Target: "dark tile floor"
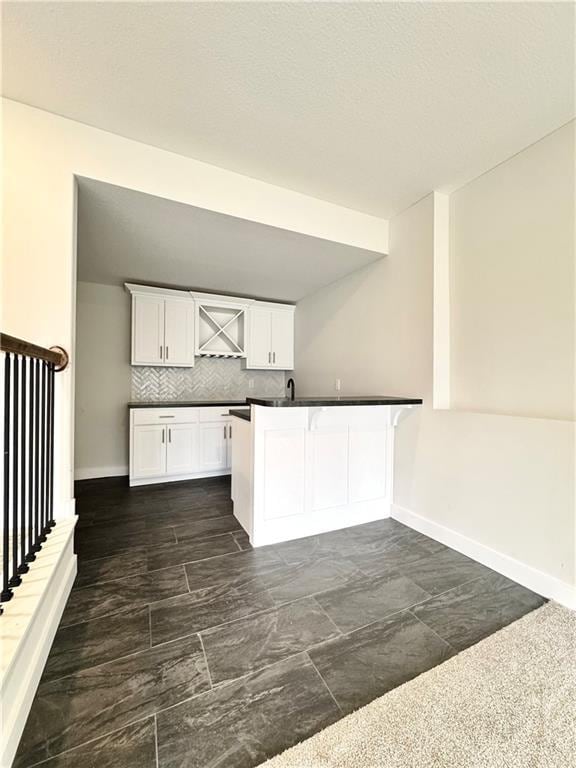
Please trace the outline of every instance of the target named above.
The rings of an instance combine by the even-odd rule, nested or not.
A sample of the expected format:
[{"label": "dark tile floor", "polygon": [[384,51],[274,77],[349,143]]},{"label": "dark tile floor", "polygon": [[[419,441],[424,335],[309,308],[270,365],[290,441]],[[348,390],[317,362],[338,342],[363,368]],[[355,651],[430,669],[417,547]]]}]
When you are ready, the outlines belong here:
[{"label": "dark tile floor", "polygon": [[228,477],[130,490],[123,481],[85,481],[77,490],[79,570],[23,735],[15,766],[25,768],[42,762],[48,768],[249,768],[332,723],[354,709],[436,665],[543,603],[540,597],[479,564],[390,519],[253,551],[232,514]]}]

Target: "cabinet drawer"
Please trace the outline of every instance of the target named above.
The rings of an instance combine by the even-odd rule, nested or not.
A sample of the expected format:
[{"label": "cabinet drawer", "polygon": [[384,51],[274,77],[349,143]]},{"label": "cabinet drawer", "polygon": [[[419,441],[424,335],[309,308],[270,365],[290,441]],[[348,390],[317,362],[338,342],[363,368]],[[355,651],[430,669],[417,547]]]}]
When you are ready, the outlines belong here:
[{"label": "cabinet drawer", "polygon": [[221,406],[219,407],[203,407],[198,409],[200,422],[211,422],[226,421],[232,418],[229,413],[230,408],[235,406]]},{"label": "cabinet drawer", "polygon": [[145,425],[162,424],[167,425],[171,424],[194,423],[198,422],[198,409],[192,408],[141,408],[133,409],[133,425]]}]

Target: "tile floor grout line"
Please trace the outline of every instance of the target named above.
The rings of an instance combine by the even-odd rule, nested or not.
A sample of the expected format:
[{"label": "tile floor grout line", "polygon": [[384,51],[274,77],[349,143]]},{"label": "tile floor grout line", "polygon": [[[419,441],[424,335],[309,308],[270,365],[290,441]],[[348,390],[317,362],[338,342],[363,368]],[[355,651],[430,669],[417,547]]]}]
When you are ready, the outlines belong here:
[{"label": "tile floor grout line", "polygon": [[[371,626],[381,621],[389,619],[392,617],[407,611],[411,613],[411,609],[423,604],[433,599],[447,594],[465,585],[466,585],[485,577],[483,576],[479,576],[462,583],[443,592],[435,595],[428,594],[430,595],[422,601],[418,601],[402,608],[395,610],[376,619],[346,632],[342,631],[343,637]],[[316,595],[321,595],[324,593],[320,592],[310,596],[312,597],[316,597]]]},{"label": "tile floor grout line", "polygon": [[126,728],[143,722],[156,716],[156,713],[154,713],[123,724],[123,725],[110,731],[107,731],[88,740],[75,745],[61,752],[56,753],[38,762],[28,764],[23,768],[35,768],[38,766],[43,765],[52,760],[68,754],[80,748],[88,745],[119,732]]},{"label": "tile floor grout line", "polygon": [[320,679],[334,702],[338,710],[343,717],[345,714],[334,695],[325,679],[324,679],[310,655],[308,651],[305,651],[306,655]]},{"label": "tile floor grout line", "polygon": [[147,555],[149,554],[153,555],[155,550],[165,547],[173,546],[176,544],[181,544],[185,545],[189,540],[191,544],[206,543],[213,539],[222,537],[235,532],[240,532],[240,528],[231,530],[202,536],[197,540],[192,537],[179,541],[176,536],[174,541],[161,542],[157,544],[138,544],[133,547],[129,547],[100,556],[87,558],[81,552],[77,553],[82,558],[84,563],[91,563],[116,557],[120,557],[136,553],[140,550],[145,550]]},{"label": "tile floor grout line", "polygon": [[[198,634],[210,632],[246,619],[255,618],[272,611],[280,609],[298,602],[312,598],[312,595],[304,595],[282,604],[259,609],[253,613],[238,617],[227,621],[220,624],[198,630],[197,631]],[[264,593],[269,594],[269,589],[264,589],[247,596],[256,596]]]},{"label": "tile floor grout line", "polygon": [[[320,610],[323,615],[329,620],[332,625],[336,630],[341,637],[344,633],[320,603],[314,595],[310,597]],[[319,595],[323,593],[321,593],[315,593]]]},{"label": "tile floor grout line", "polygon": [[203,639],[200,633],[196,633],[199,639],[203,654],[206,665],[207,673],[210,686],[210,690],[214,690],[214,686],[211,673],[205,648],[204,644]]},{"label": "tile floor grout line", "polygon": [[408,613],[412,616],[421,624],[429,630],[451,650],[456,654],[460,653],[451,643],[444,638],[439,635],[437,631],[432,628],[409,609],[408,608]]},{"label": "tile floor grout line", "polygon": [[[165,570],[166,568],[179,566],[180,565],[184,566],[186,565],[199,563],[207,560],[211,560],[222,557],[222,558],[237,554],[237,550],[233,550],[233,551],[205,557],[195,560],[187,560],[181,563],[177,563],[170,566],[166,566],[148,571],[145,573],[154,573],[161,570]],[[238,551],[244,551],[243,549]]]},{"label": "tile floor grout line", "polygon": [[[149,649],[143,649],[108,660],[95,665],[83,668],[46,682],[52,683],[82,672],[97,668],[101,666],[145,652],[147,650],[158,649],[165,645],[186,639],[195,634],[199,635],[210,630],[216,630],[242,620],[250,618],[255,618],[270,611],[286,606],[291,605],[299,601],[309,599],[313,599],[315,604],[317,604],[324,614],[328,617],[339,633],[339,637],[323,640],[310,646],[311,649],[323,644],[343,639],[355,633],[365,629],[381,621],[387,620],[404,612],[408,612],[416,618],[411,609],[425,603],[434,598],[447,594],[460,587],[471,583],[485,577],[479,576],[464,583],[436,595],[431,595],[426,599],[384,615],[373,621],[345,632],[339,628],[316,599],[316,595],[321,595],[328,590],[298,597],[286,602],[266,608],[261,609],[250,614],[215,625],[191,632],[187,634],[166,640],[161,643],[151,645]],[[115,614],[109,614],[105,616],[96,618],[105,618],[127,612],[133,608],[128,608]],[[151,603],[144,605],[135,607],[134,610],[141,608],[149,608],[151,613],[151,606],[155,603]],[[183,596],[191,593],[184,593],[163,599],[168,600]],[[265,589],[253,594],[255,595],[265,593],[269,594],[269,590]],[[88,622],[78,622],[78,624],[66,625],[66,627],[73,626]],[[291,658],[292,656],[303,652],[299,651],[285,658]],[[442,640],[452,647],[452,646],[439,635],[436,635]],[[258,671],[272,665],[268,665],[253,671]],[[420,620],[427,627],[433,631],[432,628]],[[185,571],[187,584],[188,584],[188,576]],[[240,678],[234,678],[234,680],[241,679],[242,675]],[[308,653],[308,648],[304,652]],[[216,684],[217,687],[222,684]]]},{"label": "tile floor grout line", "polygon": [[[161,542],[155,545],[146,543],[138,544],[133,547],[129,546],[123,548],[115,552],[95,557],[85,558],[85,562],[92,562],[120,555],[125,554],[133,549],[155,546],[159,547],[176,543],[185,543],[183,542],[178,542],[174,529],[173,531],[175,540],[171,541]],[[186,526],[188,524],[180,522],[164,526],[160,528],[147,528],[143,531],[137,532],[153,534],[159,530],[173,529]],[[104,540],[108,539],[110,534],[114,534],[115,530],[109,530],[114,526],[102,524],[101,536],[96,537],[92,536],[82,538],[96,538]],[[199,534],[200,540],[206,541],[219,536],[227,535],[231,531],[225,531],[217,533],[203,532]],[[199,519],[197,522],[209,522],[215,520],[223,520],[233,516],[232,512],[212,518]],[[244,530],[239,527],[236,531]],[[92,527],[89,532],[93,534]],[[138,535],[133,532],[132,535]],[[83,530],[82,528],[77,530]]]},{"label": "tile floor grout line", "polygon": [[[84,559],[84,563],[93,562],[127,554],[131,552],[133,548],[127,548],[114,553],[100,557],[88,559]],[[239,527],[236,531],[230,531],[222,533],[212,534],[207,534],[203,541],[208,541],[213,538],[218,538],[221,536],[231,535],[234,539],[234,536],[234,532],[240,532],[243,530]],[[179,541],[178,537],[174,529],[173,531],[175,538],[175,542],[164,542],[155,546],[159,547],[171,545],[175,543],[180,544],[181,542],[183,545],[186,541]],[[288,566],[295,566],[305,564],[306,560],[295,563],[290,563],[282,556],[281,552],[277,552],[278,555],[283,562]],[[184,523],[173,524],[162,526],[162,529],[167,528],[171,528],[173,529],[187,525]],[[206,520],[223,519],[234,516],[230,513],[225,515],[220,515],[213,518],[206,518]],[[152,545],[144,545],[138,545],[133,549],[135,550],[139,549],[146,550]],[[404,538],[414,532],[411,528],[409,532],[402,534],[400,538]],[[251,551],[249,550],[244,550],[240,548],[237,541],[235,539],[234,540],[240,551]],[[358,570],[362,571],[365,575],[370,576],[362,570],[360,566],[357,566]],[[111,579],[104,582],[95,582],[98,583],[107,583],[107,581],[114,581],[119,579]],[[149,532],[153,532],[155,529],[145,529]],[[423,557],[418,559],[424,559],[429,555],[423,555]],[[87,587],[79,587],[76,589],[82,589]],[[105,527],[110,527],[105,524],[101,524]],[[354,555],[345,556],[343,557],[353,557]],[[163,570],[163,568],[153,569],[156,570]],[[199,561],[189,561],[192,562],[201,562]],[[201,558],[205,560],[210,558]],[[149,573],[154,571],[145,571]],[[272,547],[276,545],[268,545]],[[226,553],[230,555],[234,553]],[[89,587],[93,585],[85,585]],[[204,523],[204,520],[199,521]]]},{"label": "tile floor grout line", "polygon": [[[161,570],[167,570],[170,568],[174,568],[183,567],[189,592],[183,592],[178,594],[141,604],[142,605],[128,606],[115,612],[101,615],[78,622],[74,622],[70,624],[62,625],[59,629],[66,628],[108,617],[115,615],[119,615],[124,612],[141,607],[149,606],[167,600],[175,599],[177,597],[181,597],[186,594],[194,594],[189,585],[189,581],[187,572],[184,566],[188,564],[194,564],[198,562],[203,562],[203,560],[194,562],[175,565],[153,571],[147,572],[145,573],[155,573]],[[378,621],[400,612],[416,606],[446,594],[454,590],[485,577],[485,575],[481,575],[468,580],[449,589],[436,594],[430,594],[425,600],[419,601],[389,614],[386,614],[380,618],[349,631],[356,631]],[[330,587],[327,589],[296,597],[282,602],[276,603],[272,607],[278,608],[298,601],[307,597],[314,598],[340,587]],[[239,617],[239,619],[232,619],[232,620],[198,630],[196,631],[204,631],[222,626],[241,619],[270,609],[261,609],[254,614],[248,614],[244,617]],[[383,573],[374,575],[365,574],[367,579],[376,579],[387,574]],[[274,587],[269,588],[264,588],[264,589],[252,594],[256,595],[265,592],[269,594]],[[191,632],[173,639],[180,639],[195,633]],[[229,555],[222,555],[203,559],[207,560],[215,559],[215,557],[226,557]],[[411,578],[398,571],[396,572],[405,578]],[[348,584],[344,583],[341,588],[345,588]],[[295,567],[288,564],[284,567]],[[274,596],[270,595],[272,600],[274,600]],[[237,554],[236,552],[228,553],[229,554]],[[247,552],[252,550],[240,550]],[[78,588],[80,589],[84,589],[89,587]],[[298,565],[302,565],[305,563],[299,563]],[[98,586],[97,584],[88,586]],[[113,581],[118,581],[122,579],[118,579]],[[101,582],[105,584],[110,582]],[[247,593],[248,596],[251,593]]]},{"label": "tile floor grout line", "polygon": [[154,713],[154,724],[155,748],[156,768],[159,768],[159,749],[158,728],[158,724],[157,715],[158,714]]},{"label": "tile floor grout line", "polygon": [[[190,584],[188,574],[185,565],[183,565],[185,578],[188,591],[188,594],[192,594],[192,591],[190,587]],[[161,601],[156,601],[159,602]]]},{"label": "tile floor grout line", "polygon": [[191,638],[195,634],[200,634],[197,632],[185,636],[165,641],[163,643],[145,648],[107,660],[94,665],[82,668],[56,678],[48,680],[41,684],[47,686],[73,676],[94,670],[138,655],[158,650],[167,645]]},{"label": "tile floor grout line", "polygon": [[[103,619],[110,618],[114,616],[119,616],[129,612],[144,609],[154,603],[138,603],[125,606],[110,613],[100,614],[94,617],[77,621],[67,624],[58,625],[57,630],[66,629],[97,621]],[[177,597],[181,595],[175,595],[172,597]],[[163,598],[167,600],[171,598]]]},{"label": "tile floor grout line", "polygon": [[[486,574],[483,574],[467,580],[455,586],[441,592],[434,594],[430,594],[430,596],[424,600],[411,605],[410,608],[420,605],[427,602],[431,600],[445,595],[464,586],[466,586],[477,581],[481,579],[486,578]],[[424,589],[423,586],[419,588]]]},{"label": "tile floor grout line", "polygon": [[250,671],[236,678],[231,678],[215,683],[213,689],[206,691],[196,693],[187,699],[167,707],[159,711],[158,714],[163,713],[180,705],[198,697],[207,695],[243,681],[250,677],[261,673],[270,669],[275,666],[293,659],[299,656],[304,656],[308,653],[307,649],[293,652],[287,656],[272,662],[256,669]]},{"label": "tile floor grout line", "polygon": [[[135,610],[141,608],[145,608],[150,605],[187,594],[189,592],[184,591],[156,600],[149,600],[146,602],[132,604],[119,609],[113,610],[109,613],[99,614],[95,616],[85,619],[79,621],[75,621],[68,624],[63,624],[58,626],[58,630],[72,627],[87,623],[101,619],[107,618],[125,613],[131,610]],[[173,566],[176,568],[181,566]]]},{"label": "tile floor grout line", "polygon": [[[230,552],[217,555],[213,555],[196,560],[186,561],[182,563],[176,563],[151,570],[147,570],[127,576],[104,580],[91,583],[74,589],[75,594],[76,593],[86,589],[97,587],[103,584],[109,584],[113,582],[122,581],[147,575],[190,564],[194,564],[221,557],[227,557],[231,555],[236,555],[238,551],[243,552],[252,551],[250,550],[234,550]],[[173,542],[169,544],[173,547]],[[91,563],[96,561],[87,561]],[[98,558],[101,559],[108,559],[106,558]]]}]

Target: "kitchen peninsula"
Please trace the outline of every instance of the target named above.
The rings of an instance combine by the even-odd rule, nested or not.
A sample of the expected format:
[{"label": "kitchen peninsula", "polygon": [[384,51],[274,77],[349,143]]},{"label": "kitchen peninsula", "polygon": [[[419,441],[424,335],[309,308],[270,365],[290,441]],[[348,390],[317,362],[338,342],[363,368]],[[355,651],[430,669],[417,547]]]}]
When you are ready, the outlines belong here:
[{"label": "kitchen peninsula", "polygon": [[230,412],[234,420],[234,440],[232,448],[232,495],[235,516],[248,534],[253,546],[262,546],[373,521],[389,516],[392,499],[393,431],[399,412],[422,404],[421,399],[383,396],[359,396],[355,397],[266,398],[247,398],[249,410]]}]

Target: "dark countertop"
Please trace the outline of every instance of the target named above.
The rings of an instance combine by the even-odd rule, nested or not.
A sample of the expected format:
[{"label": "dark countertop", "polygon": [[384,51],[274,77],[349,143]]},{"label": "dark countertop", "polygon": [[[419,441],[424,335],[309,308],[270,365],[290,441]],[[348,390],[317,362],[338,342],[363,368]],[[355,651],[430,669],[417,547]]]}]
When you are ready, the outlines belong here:
[{"label": "dark countertop", "polygon": [[177,401],[137,401],[128,403],[128,408],[162,408],[185,407],[208,407],[213,406],[217,407],[234,406],[247,406],[247,400],[221,400],[185,401],[179,400]]},{"label": "dark countertop", "polygon": [[274,407],[305,407],[328,406],[390,405],[418,405],[422,404],[422,399],[410,398],[395,396],[387,396],[376,395],[370,396],[310,397],[295,398],[294,400],[287,398],[247,398],[247,403],[255,405]]},{"label": "dark countertop", "polygon": [[229,412],[230,415],[235,416],[242,419],[247,421],[251,421],[251,409],[231,409]]}]

